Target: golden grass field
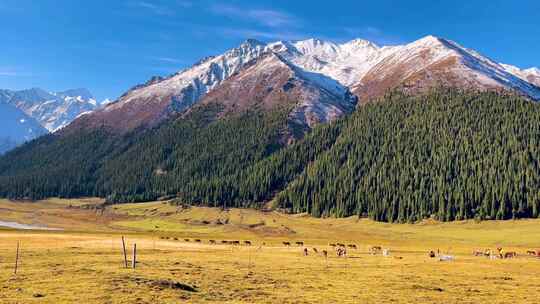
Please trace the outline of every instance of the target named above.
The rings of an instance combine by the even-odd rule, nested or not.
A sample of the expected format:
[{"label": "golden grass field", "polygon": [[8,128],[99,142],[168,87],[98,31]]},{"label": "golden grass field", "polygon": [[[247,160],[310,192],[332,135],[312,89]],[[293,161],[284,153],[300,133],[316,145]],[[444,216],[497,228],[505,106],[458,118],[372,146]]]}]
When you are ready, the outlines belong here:
[{"label": "golden grass field", "polygon": [[[0,221],[10,221],[64,229],[59,231],[17,230],[0,228],[0,303],[538,303],[540,296],[540,259],[525,255],[527,250],[540,248],[540,220],[440,223],[432,221],[415,224],[389,224],[354,218],[338,219],[316,219],[305,216],[237,209],[179,208],[163,202],[117,205],[101,210],[91,208],[101,203],[98,199],[70,200],[50,199],[45,201],[24,203],[0,200]],[[494,248],[499,246],[519,254],[515,259],[495,260],[471,255],[474,249]],[[130,261],[132,244],[137,243],[137,269],[125,269],[121,246],[121,235],[126,237]],[[349,249],[347,258],[337,256],[328,243],[357,244],[358,250]],[[210,245],[208,240],[250,240],[253,246]],[[438,250],[455,256],[455,261],[443,262],[428,257],[427,251]],[[390,257],[369,254],[368,248],[375,245],[390,249]],[[17,241],[21,247],[20,262],[17,275],[13,274]],[[309,256],[303,256],[302,248],[294,245],[295,241],[303,241],[309,250]],[[328,259],[314,252],[312,248],[329,251]],[[283,241],[292,242],[293,246],[286,248]],[[193,239],[201,239],[202,243],[195,243]]]}]

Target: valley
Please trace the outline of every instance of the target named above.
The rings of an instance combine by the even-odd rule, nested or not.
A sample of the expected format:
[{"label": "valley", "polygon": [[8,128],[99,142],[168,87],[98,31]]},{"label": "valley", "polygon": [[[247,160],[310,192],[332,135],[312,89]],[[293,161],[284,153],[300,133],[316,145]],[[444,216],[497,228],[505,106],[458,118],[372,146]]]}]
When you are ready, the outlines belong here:
[{"label": "valley", "polygon": [[[364,303],[453,302],[536,303],[540,271],[540,259],[526,255],[526,251],[540,247],[539,220],[493,221],[478,222],[464,221],[445,223],[429,220],[414,224],[387,224],[354,217],[317,219],[302,214],[294,215],[245,209],[227,209],[177,206],[164,202],[113,205],[102,208],[100,199],[49,199],[44,201],[22,202],[0,201],[1,220],[51,227],[64,230],[52,231],[0,229],[0,302],[48,303],[69,302],[100,303],[174,303],[178,302],[197,303],[307,303],[316,302]],[[518,253],[518,258],[493,260],[471,255],[474,250],[500,247]],[[129,263],[133,244],[137,244],[137,269],[124,269],[121,236],[126,238]],[[347,257],[338,257],[329,243],[356,244],[358,249],[347,248]],[[17,275],[13,274],[15,247],[19,240],[21,247],[20,263]],[[455,258],[452,262],[427,257],[430,249]],[[388,256],[369,254],[374,245],[390,250]],[[221,240],[240,241],[241,245],[221,244]],[[323,257],[322,250],[328,250],[328,260]],[[304,256],[303,247],[308,248],[308,256]],[[292,243],[290,247],[284,246],[283,241]],[[251,246],[243,245],[244,241],[251,241]],[[305,246],[295,246],[300,240]]]}]

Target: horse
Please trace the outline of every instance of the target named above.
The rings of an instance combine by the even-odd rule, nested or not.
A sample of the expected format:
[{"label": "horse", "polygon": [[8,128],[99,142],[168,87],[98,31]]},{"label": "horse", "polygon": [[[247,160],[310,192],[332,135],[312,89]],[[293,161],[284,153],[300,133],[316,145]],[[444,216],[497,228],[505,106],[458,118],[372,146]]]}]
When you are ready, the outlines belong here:
[{"label": "horse", "polygon": [[512,258],[517,257],[517,253],[515,252],[506,252],[504,255],[505,260],[507,258]]},{"label": "horse", "polygon": [[284,246],[288,247],[292,245],[291,244],[290,242],[282,242]]},{"label": "horse", "polygon": [[252,242],[250,241],[244,241],[244,244],[247,246],[252,246]]},{"label": "horse", "polygon": [[298,246],[304,246],[304,242],[300,241],[297,241],[295,244]]}]

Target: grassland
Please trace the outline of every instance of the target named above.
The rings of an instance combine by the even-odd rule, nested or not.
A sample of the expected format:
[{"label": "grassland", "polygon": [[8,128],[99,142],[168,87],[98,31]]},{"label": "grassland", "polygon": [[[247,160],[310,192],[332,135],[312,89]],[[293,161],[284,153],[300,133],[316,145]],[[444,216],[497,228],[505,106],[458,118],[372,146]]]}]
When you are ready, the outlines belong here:
[{"label": "grassland", "polygon": [[[536,303],[540,295],[540,259],[525,256],[526,250],[540,248],[540,220],[441,223],[428,221],[417,224],[389,224],[354,218],[338,219],[316,219],[305,216],[237,209],[183,208],[160,202],[110,206],[102,210],[98,199],[74,200],[51,199],[46,201],[25,203],[0,200],[0,220],[41,225],[64,230],[50,231],[0,229],[0,303],[312,303]],[[495,260],[472,256],[472,250],[499,247],[520,253],[517,259]],[[124,269],[120,243],[122,234],[126,238],[130,255],[133,243],[137,243],[138,261],[137,269]],[[349,249],[347,258],[338,258],[328,243],[357,244],[358,250]],[[455,256],[455,262],[441,262],[426,255],[429,250],[438,250]],[[254,246],[210,245],[208,240],[250,240]],[[368,248],[375,245],[390,249],[390,257],[369,254]],[[302,247],[284,247],[283,241],[303,241],[309,250],[309,256],[303,256]],[[13,275],[16,243],[21,243],[21,256],[18,274]],[[328,259],[314,252],[313,248],[330,251]],[[201,239],[202,243],[194,243],[193,239]]]}]

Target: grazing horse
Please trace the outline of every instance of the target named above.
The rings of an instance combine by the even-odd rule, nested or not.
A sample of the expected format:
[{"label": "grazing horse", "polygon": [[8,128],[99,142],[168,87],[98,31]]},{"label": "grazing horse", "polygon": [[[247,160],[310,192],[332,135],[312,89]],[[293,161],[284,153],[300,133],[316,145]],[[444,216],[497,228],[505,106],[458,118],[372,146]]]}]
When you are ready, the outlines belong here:
[{"label": "grazing horse", "polygon": [[244,244],[247,246],[252,246],[252,242],[250,241],[244,241]]},{"label": "grazing horse", "polygon": [[288,247],[292,245],[291,244],[290,242],[282,242],[284,246]]},{"label": "grazing horse", "polygon": [[506,252],[504,255],[505,260],[507,258],[512,258],[517,257],[517,253],[515,252]]},{"label": "grazing horse", "polygon": [[297,241],[295,244],[298,246],[304,246],[304,242],[300,241]]},{"label": "grazing horse", "polygon": [[348,247],[352,249],[357,249],[357,246],[354,244],[349,244]]},{"label": "grazing horse", "polygon": [[188,238],[184,239],[185,242],[190,242],[190,239],[186,239]]},{"label": "grazing horse", "polygon": [[209,242],[210,244],[215,245],[216,243],[216,241],[214,240],[209,240]]},{"label": "grazing horse", "polygon": [[240,241],[233,241],[232,244],[235,245],[240,245]]},{"label": "grazing horse", "polygon": [[376,255],[378,252],[382,251],[382,247],[380,246],[373,246],[370,248],[370,252],[372,255]]},{"label": "grazing horse", "polygon": [[328,245],[332,247],[335,248],[336,246],[336,244],[335,243],[332,243]]},{"label": "grazing horse", "polygon": [[202,241],[199,239],[195,239],[196,244],[197,243],[201,243]]},{"label": "grazing horse", "polygon": [[346,256],[347,254],[346,248],[345,247],[341,247],[337,249],[336,252],[338,257]]},{"label": "grazing horse", "polygon": [[339,243],[335,244],[340,247],[346,247],[345,244]]},{"label": "grazing horse", "polygon": [[315,253],[319,253],[318,252],[317,248],[313,248],[313,250]]},{"label": "grazing horse", "polygon": [[226,240],[222,240],[221,243],[223,244],[227,244],[230,242]]},{"label": "grazing horse", "polygon": [[537,254],[537,252],[533,250],[528,250],[527,252],[527,256],[528,255],[536,256]]},{"label": "grazing horse", "polygon": [[174,237],[173,240],[178,241],[178,238],[176,237]]}]

